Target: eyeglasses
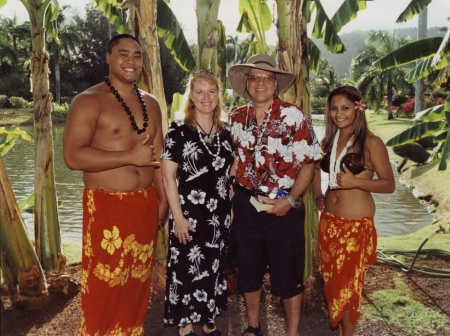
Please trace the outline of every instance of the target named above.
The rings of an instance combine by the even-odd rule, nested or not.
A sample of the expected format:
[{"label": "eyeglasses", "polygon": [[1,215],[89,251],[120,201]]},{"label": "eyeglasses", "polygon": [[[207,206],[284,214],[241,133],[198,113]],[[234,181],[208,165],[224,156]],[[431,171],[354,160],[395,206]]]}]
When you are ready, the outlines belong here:
[{"label": "eyeglasses", "polygon": [[215,76],[214,72],[209,69],[201,69],[196,71],[192,74],[195,75],[202,73],[205,73],[209,75]]},{"label": "eyeglasses", "polygon": [[274,77],[270,75],[251,75],[246,77],[248,79],[250,83],[252,83],[256,84],[261,82],[261,81],[265,84],[272,84],[274,81]]}]

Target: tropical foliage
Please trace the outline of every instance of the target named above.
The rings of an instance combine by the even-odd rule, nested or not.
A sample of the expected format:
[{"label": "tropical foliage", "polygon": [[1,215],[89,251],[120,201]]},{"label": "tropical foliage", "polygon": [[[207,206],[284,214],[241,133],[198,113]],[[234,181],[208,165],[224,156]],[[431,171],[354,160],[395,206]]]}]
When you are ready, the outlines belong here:
[{"label": "tropical foliage", "polygon": [[403,68],[381,69],[372,65],[384,55],[391,52],[398,47],[407,43],[407,39],[396,40],[392,34],[386,31],[372,31],[366,43],[366,47],[358,51],[352,62],[351,69],[352,78],[356,83],[364,98],[371,108],[377,111],[387,95],[387,101],[388,119],[393,119],[392,110],[392,102],[394,91],[397,93],[410,94],[412,92],[412,85],[408,85],[405,79],[405,72]]}]

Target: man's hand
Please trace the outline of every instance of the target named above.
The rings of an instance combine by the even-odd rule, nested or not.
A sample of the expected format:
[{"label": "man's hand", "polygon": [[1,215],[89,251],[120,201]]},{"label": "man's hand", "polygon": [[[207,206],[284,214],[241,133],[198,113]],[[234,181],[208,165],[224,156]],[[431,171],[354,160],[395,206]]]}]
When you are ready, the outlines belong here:
[{"label": "man's hand", "polygon": [[268,204],[272,204],[273,206],[271,209],[266,211],[267,214],[273,214],[277,216],[285,216],[291,208],[291,206],[288,200],[284,198],[280,199],[265,199],[264,198],[263,203]]},{"label": "man's hand", "polygon": [[131,151],[132,159],[132,163],[137,166],[154,166],[159,167],[161,163],[157,161],[156,154],[153,145],[147,145],[148,140],[150,135],[146,135],[144,139],[138,142],[135,147]]}]

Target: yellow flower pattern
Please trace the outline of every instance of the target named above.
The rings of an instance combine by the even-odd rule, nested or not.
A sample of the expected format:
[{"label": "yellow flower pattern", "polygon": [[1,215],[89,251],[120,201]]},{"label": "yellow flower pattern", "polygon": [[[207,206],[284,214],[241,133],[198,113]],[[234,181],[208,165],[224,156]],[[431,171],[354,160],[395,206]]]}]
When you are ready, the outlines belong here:
[{"label": "yellow flower pattern", "polygon": [[113,255],[115,251],[115,249],[119,249],[120,248],[122,244],[122,240],[119,235],[120,233],[116,226],[113,226],[113,230],[111,231],[105,229],[103,232],[104,232],[104,238],[101,243],[101,247],[106,250],[109,254]]},{"label": "yellow flower pattern", "polygon": [[[104,197],[108,197],[108,202],[115,202],[110,196],[125,202],[129,202],[128,196],[143,197],[151,197],[150,207],[157,204],[156,192],[152,186],[148,190],[126,193],[108,193],[104,191],[85,189],[84,211],[87,215],[83,220],[83,259],[82,282],[82,295],[92,296],[98,289],[98,282],[106,283],[106,287],[113,288],[119,294],[116,290],[123,287],[122,291],[129,290],[130,286],[136,287],[136,282],[132,283],[130,279],[135,279],[144,284],[145,288],[150,288],[151,264],[153,258],[157,227],[157,212],[154,218],[149,216],[150,222],[140,222],[140,231],[131,230],[135,232],[142,232],[143,227],[155,230],[153,234],[145,235],[131,233],[125,225],[120,222],[103,219],[103,214],[109,210],[102,205],[98,210],[96,202],[103,202]],[[134,322],[127,320],[116,320],[107,331],[92,329],[92,313],[86,313],[82,305],[82,312],[81,335],[94,336],[114,335],[121,336],[136,336],[144,334],[144,324],[134,325],[126,324]],[[146,311],[146,305],[144,310],[139,307],[139,314]],[[139,242],[136,238],[145,239],[145,243]],[[147,208],[143,213],[147,213],[149,208]],[[122,308],[118,307],[112,310]]]},{"label": "yellow flower pattern", "polygon": [[324,283],[324,288],[325,296],[327,300],[331,326],[335,327],[342,318],[342,313],[351,308],[351,322],[355,325],[360,314],[360,300],[364,278],[364,271],[365,263],[374,264],[376,261],[376,232],[372,218],[362,218],[358,220],[352,220],[335,216],[324,211],[321,216],[319,231],[320,259],[321,270]]}]

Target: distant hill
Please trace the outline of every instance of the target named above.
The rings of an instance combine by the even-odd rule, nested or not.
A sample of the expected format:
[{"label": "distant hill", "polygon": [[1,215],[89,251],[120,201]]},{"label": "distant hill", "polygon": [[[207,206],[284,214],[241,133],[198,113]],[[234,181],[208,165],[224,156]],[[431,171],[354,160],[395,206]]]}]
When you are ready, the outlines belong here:
[{"label": "distant hill", "polygon": [[[346,52],[342,54],[330,54],[325,48],[321,40],[313,39],[314,42],[321,51],[321,58],[327,58],[331,66],[335,69],[340,79],[346,73],[348,76],[351,61],[357,51],[365,46],[365,41],[371,31],[364,31],[358,30],[350,33],[339,35],[345,46]],[[400,38],[409,36],[413,41],[417,40],[417,28],[402,28],[395,31],[395,35]],[[439,32],[439,27],[428,28],[428,37],[439,36],[444,36],[444,34]]]}]

